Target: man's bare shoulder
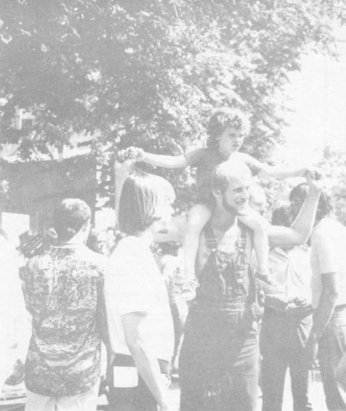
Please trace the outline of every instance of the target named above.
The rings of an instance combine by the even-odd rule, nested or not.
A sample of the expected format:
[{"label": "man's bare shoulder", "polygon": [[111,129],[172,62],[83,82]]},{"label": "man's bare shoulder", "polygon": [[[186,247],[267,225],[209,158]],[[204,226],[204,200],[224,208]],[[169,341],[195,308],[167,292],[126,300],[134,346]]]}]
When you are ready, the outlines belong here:
[{"label": "man's bare shoulder", "polygon": [[174,217],[167,225],[164,229],[162,229],[159,233],[155,234],[155,242],[164,242],[175,241],[183,243],[184,238],[185,236],[185,232],[187,224],[187,214],[183,213]]}]

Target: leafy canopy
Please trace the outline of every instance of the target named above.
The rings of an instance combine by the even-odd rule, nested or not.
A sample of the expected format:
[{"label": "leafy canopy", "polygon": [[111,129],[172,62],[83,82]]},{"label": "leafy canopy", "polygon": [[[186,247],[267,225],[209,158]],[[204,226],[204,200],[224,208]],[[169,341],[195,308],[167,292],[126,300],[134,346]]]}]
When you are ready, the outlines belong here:
[{"label": "leafy canopy", "polygon": [[[345,17],[342,1],[286,0],[117,0],[2,0],[0,41],[1,143],[18,143],[23,160],[33,159],[39,153],[49,155],[48,146],[60,147],[69,145],[71,135],[81,132],[93,138],[90,144],[101,165],[100,195],[110,194],[111,175],[109,162],[111,150],[137,144],[149,151],[174,154],[182,152],[197,143],[205,141],[205,124],[212,108],[222,105],[239,106],[251,116],[252,129],[244,149],[261,160],[268,159],[276,144],[281,143],[280,128],[283,121],[279,114],[284,100],[280,92],[290,71],[299,69],[300,56],[308,47],[332,51],[332,18],[336,16],[341,19]],[[23,108],[32,112],[37,120],[29,137],[26,130],[14,130],[12,123],[16,108]],[[192,183],[189,174],[183,171],[164,171],[174,182],[183,199],[187,197],[186,187]]]}]

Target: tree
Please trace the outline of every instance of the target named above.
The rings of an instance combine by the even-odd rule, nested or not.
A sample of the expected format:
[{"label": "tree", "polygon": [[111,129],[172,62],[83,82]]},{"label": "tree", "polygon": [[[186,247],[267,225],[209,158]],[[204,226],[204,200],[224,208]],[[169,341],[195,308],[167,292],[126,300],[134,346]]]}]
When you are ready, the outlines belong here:
[{"label": "tree", "polygon": [[344,224],[346,224],[346,153],[338,151],[328,146],[324,150],[319,165],[322,171],[324,180],[324,189],[331,200],[334,212],[337,218]]},{"label": "tree", "polygon": [[[153,152],[170,153],[182,152],[196,143],[205,141],[205,124],[212,108],[226,104],[240,107],[252,117],[252,131],[244,149],[260,159],[268,159],[277,142],[282,142],[280,127],[283,121],[279,114],[283,101],[280,90],[287,81],[287,73],[299,69],[299,57],[308,48],[332,51],[332,38],[331,20],[335,15],[343,19],[343,2],[304,0],[204,0],[117,0],[2,0],[2,7],[0,79],[2,126],[1,143],[19,142],[22,159],[33,159],[36,153],[50,154],[46,144],[58,147],[69,144],[70,136],[75,133],[85,133],[93,137],[91,145],[100,162],[101,174],[100,195],[109,195],[111,190],[110,154],[116,149],[135,144]],[[25,108],[34,114],[36,120],[30,139],[25,132],[12,128],[12,121],[16,108]],[[192,184],[187,172],[159,171],[173,179],[182,199],[188,197],[186,187]]]}]

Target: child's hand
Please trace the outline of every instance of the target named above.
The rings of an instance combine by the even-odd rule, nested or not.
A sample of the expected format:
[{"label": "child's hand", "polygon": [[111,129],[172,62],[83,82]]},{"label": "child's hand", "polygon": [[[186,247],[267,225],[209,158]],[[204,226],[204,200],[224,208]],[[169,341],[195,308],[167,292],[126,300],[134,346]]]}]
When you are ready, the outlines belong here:
[{"label": "child's hand", "polygon": [[[130,159],[125,159],[124,161],[120,161],[117,159],[115,159],[114,164],[114,172],[116,175],[120,175],[122,174],[126,175],[133,169],[135,162],[134,160]],[[125,157],[120,157],[123,158]]]},{"label": "child's hand", "polygon": [[320,169],[316,167],[307,167],[305,170],[305,174],[303,175],[307,178],[310,178],[314,180],[320,180],[322,177],[322,173]]},{"label": "child's hand", "polygon": [[116,155],[116,161],[121,163],[125,161],[127,158],[127,151],[125,148],[124,150],[118,151]]},{"label": "child's hand", "polygon": [[135,147],[129,147],[127,150],[127,158],[132,159],[136,161],[141,161],[141,160],[143,157],[144,153],[143,149]]},{"label": "child's hand", "polygon": [[142,162],[144,160],[145,154],[144,150],[140,148],[133,148],[134,150],[130,153],[135,156],[134,158],[136,162]]},{"label": "child's hand", "polygon": [[142,161],[143,157],[144,157],[144,153],[143,149],[135,147],[129,147],[129,148],[122,150],[118,152],[117,157],[118,161],[123,162],[128,159],[136,161]]}]

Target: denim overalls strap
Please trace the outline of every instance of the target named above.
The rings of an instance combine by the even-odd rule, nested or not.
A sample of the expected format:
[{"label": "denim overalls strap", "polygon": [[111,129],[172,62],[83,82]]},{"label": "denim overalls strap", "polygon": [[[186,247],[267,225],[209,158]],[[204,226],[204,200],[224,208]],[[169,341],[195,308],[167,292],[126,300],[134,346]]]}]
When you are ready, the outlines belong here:
[{"label": "denim overalls strap", "polygon": [[205,241],[209,256],[199,278],[200,286],[197,291],[196,303],[209,303],[213,304],[213,308],[222,310],[227,307],[229,303],[239,303],[242,305],[248,305],[255,301],[255,294],[250,267],[250,259],[247,254],[247,229],[241,224],[239,224],[239,233],[235,245],[235,251],[231,253],[223,252],[218,249],[218,243],[210,223],[207,223],[204,229]]}]

